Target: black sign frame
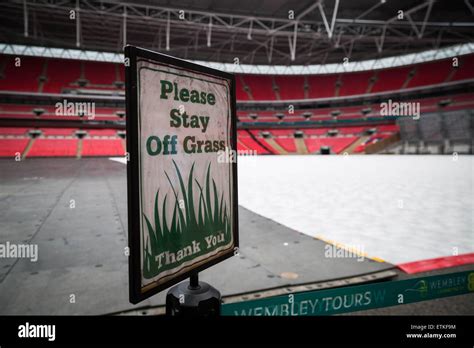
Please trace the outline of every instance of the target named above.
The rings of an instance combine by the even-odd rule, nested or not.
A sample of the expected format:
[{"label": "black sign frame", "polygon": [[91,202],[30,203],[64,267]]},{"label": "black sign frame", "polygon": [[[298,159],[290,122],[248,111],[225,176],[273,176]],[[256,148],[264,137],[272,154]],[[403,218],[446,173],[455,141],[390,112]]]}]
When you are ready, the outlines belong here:
[{"label": "black sign frame", "polygon": [[127,182],[128,216],[129,269],[129,299],[131,303],[136,304],[191,276],[220,262],[236,254],[239,246],[238,225],[238,198],[237,175],[237,156],[232,163],[232,199],[233,215],[232,228],[234,247],[224,252],[219,256],[210,260],[147,290],[143,291],[141,284],[141,251],[140,234],[142,222],[140,208],[140,181],[138,157],[140,142],[138,131],[138,121],[139,117],[138,110],[137,59],[142,58],[159,63],[167,64],[180,69],[228,80],[230,87],[230,99],[229,103],[231,119],[230,124],[230,147],[237,154],[237,129],[235,78],[233,74],[228,73],[196,64],[176,58],[134,46],[126,45],[125,50],[125,74],[127,150]]}]

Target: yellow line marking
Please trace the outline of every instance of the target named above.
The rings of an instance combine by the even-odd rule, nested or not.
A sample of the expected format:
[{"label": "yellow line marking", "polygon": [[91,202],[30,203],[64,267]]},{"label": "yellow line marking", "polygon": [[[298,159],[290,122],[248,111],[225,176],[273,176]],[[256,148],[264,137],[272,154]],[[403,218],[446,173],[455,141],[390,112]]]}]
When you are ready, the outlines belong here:
[{"label": "yellow line marking", "polygon": [[361,257],[367,258],[377,262],[378,262],[382,263],[387,262],[381,258],[377,257],[369,256],[364,252],[360,252],[342,243],[333,241],[321,236],[322,235],[315,235],[314,239],[323,241],[329,244],[333,245],[337,248],[343,249],[355,254]]}]

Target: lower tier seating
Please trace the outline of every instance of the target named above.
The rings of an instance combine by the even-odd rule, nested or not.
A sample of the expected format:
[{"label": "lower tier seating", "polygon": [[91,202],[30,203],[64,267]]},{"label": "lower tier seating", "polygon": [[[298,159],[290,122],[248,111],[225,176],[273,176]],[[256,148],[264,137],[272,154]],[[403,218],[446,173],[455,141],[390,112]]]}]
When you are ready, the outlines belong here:
[{"label": "lower tier seating", "polygon": [[20,157],[27,145],[29,140],[27,139],[0,139],[0,157],[16,157],[19,153]]},{"label": "lower tier seating", "polygon": [[122,139],[113,139],[109,140],[99,139],[83,139],[82,150],[82,156],[86,157],[95,156],[124,156],[125,152],[122,143]]},{"label": "lower tier seating", "polygon": [[33,145],[27,155],[29,157],[76,157],[77,151],[78,139],[35,139]]}]

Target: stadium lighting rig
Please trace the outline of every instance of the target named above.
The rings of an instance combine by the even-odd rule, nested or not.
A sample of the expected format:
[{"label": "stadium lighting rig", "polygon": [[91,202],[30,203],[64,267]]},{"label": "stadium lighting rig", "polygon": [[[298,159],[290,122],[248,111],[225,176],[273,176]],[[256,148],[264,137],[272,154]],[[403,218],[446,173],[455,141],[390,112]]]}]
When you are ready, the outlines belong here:
[{"label": "stadium lighting rig", "polygon": [[[40,36],[47,37],[47,45],[90,50],[121,51],[126,44],[135,44],[186,59],[213,61],[232,63],[237,56],[240,64],[280,64],[284,65],[341,63],[344,58],[355,61],[375,56],[379,58],[409,53],[472,41],[472,21],[457,20],[472,12],[472,5],[467,1],[448,5],[456,6],[454,10],[441,13],[435,11],[437,5],[448,6],[435,0],[416,2],[412,7],[398,8],[395,1],[365,1],[354,8],[341,1],[302,1],[283,8],[275,7],[276,16],[269,12],[255,15],[250,8],[243,7],[239,12],[227,10],[225,1],[220,7],[215,6],[210,9],[152,5],[148,2],[97,1],[75,0],[64,1],[24,0],[20,2],[7,0],[0,18],[4,22],[7,41],[36,42]],[[52,21],[56,22],[65,28],[61,31],[52,31],[47,24]]]}]

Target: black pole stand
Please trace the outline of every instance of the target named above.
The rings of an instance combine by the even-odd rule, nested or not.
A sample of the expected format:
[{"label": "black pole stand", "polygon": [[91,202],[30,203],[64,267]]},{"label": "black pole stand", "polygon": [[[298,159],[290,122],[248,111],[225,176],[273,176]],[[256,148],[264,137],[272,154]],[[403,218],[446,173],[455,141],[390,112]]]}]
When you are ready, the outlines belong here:
[{"label": "black pole stand", "polygon": [[179,316],[194,317],[198,316],[215,317],[220,315],[221,296],[218,290],[204,282],[198,280],[198,272],[190,276],[189,282],[183,282],[171,288],[168,292],[166,298],[166,314],[170,316]]}]

